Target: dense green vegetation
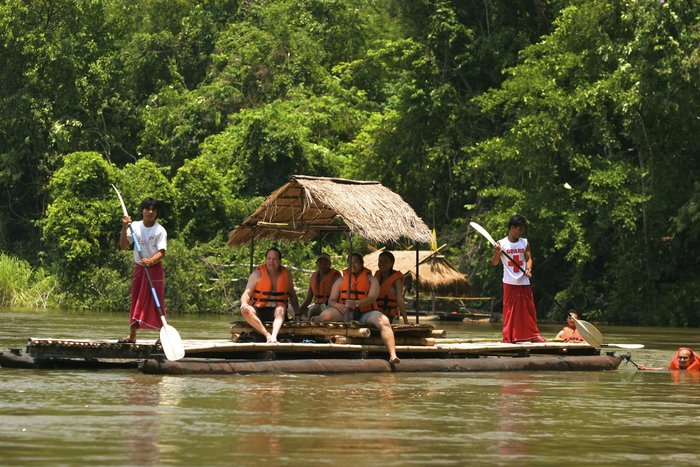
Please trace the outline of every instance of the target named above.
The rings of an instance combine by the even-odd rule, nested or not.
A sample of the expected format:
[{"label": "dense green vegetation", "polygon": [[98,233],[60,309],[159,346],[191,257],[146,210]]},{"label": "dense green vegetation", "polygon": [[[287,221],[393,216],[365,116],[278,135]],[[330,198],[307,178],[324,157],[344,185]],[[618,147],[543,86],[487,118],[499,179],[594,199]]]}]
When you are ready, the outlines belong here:
[{"label": "dense green vegetation", "polygon": [[[466,225],[476,219],[496,236],[504,235],[507,219],[516,212],[528,217],[535,261],[535,290],[540,316],[562,317],[552,299],[585,312],[588,317],[623,324],[700,326],[700,283],[694,275],[700,264],[694,252],[700,241],[700,158],[695,145],[700,129],[700,2],[667,0],[409,0],[49,0],[3,0],[0,6],[0,238],[3,304],[18,306],[56,305],[125,311],[130,277],[130,254],[117,249],[120,211],[110,184],[120,187],[131,213],[145,195],[162,198],[169,207],[160,216],[171,237],[167,263],[167,306],[174,312],[228,311],[232,308],[247,274],[248,251],[224,248],[226,234],[293,173],[378,180],[401,195],[437,232],[451,262],[471,275],[483,294],[500,295],[498,271],[486,264],[490,251]],[[287,264],[312,268],[314,245],[284,245]]]}]

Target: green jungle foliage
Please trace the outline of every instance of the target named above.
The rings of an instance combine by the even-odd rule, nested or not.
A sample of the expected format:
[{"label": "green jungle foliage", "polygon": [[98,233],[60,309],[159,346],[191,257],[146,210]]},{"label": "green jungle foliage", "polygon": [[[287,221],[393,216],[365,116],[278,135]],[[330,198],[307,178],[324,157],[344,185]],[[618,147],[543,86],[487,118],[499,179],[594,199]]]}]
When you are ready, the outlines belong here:
[{"label": "green jungle foliage", "polygon": [[[111,184],[118,186],[134,219],[141,199],[151,195],[166,203],[159,217],[170,237],[166,265],[166,305],[170,312],[233,312],[249,272],[250,251],[225,248],[226,235],[293,174],[377,180],[401,195],[437,233],[448,259],[471,278],[479,295],[500,295],[500,271],[489,266],[490,249],[467,224],[475,219],[496,237],[505,235],[507,219],[516,212],[527,216],[535,264],[533,282],[540,318],[562,319],[565,309],[577,308],[588,318],[620,324],[700,326],[700,282],[695,279],[700,231],[700,164],[696,141],[700,130],[700,0],[411,0],[33,0],[3,0],[0,7],[0,256],[3,305],[84,307],[109,311],[128,310],[131,253],[117,250],[121,211]],[[315,244],[281,245],[302,297],[314,262]],[[341,269],[347,239],[332,237],[323,243]],[[267,243],[257,243],[253,261],[261,263]],[[356,239],[355,251],[367,251],[368,245]]]}]

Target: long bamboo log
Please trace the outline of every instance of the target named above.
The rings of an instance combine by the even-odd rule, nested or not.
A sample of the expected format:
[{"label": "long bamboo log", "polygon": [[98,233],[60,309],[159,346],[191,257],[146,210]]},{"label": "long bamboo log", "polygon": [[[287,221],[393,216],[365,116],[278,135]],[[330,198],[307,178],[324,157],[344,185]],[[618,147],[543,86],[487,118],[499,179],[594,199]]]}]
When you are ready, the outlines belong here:
[{"label": "long bamboo log", "polygon": [[[319,336],[323,337],[328,336],[340,335],[352,337],[370,337],[372,331],[368,328],[345,328],[339,327],[335,328],[317,327],[284,327],[279,330],[278,336],[292,334],[304,336]],[[246,326],[235,325],[231,327],[231,333],[239,335],[244,332],[252,332],[254,328]],[[266,328],[271,330],[271,325],[266,324]]]},{"label": "long bamboo log", "polygon": [[[331,343],[338,344],[376,345],[385,345],[380,337],[358,338],[354,337],[338,336],[333,336],[329,338]],[[407,337],[397,336],[394,343],[398,346],[404,346],[408,345],[415,346],[436,346],[436,340],[431,338],[411,337]]]},{"label": "long bamboo log", "polygon": [[232,361],[208,359],[184,359],[176,362],[150,359],[145,361],[141,369],[144,373],[155,374],[234,374],[257,373],[334,373],[389,372],[454,372],[477,371],[600,371],[616,369],[622,361],[620,356],[569,356],[564,357],[498,358],[478,358],[444,359],[429,358],[419,359],[402,359],[401,363],[394,365],[383,359],[320,359],[253,361]]}]

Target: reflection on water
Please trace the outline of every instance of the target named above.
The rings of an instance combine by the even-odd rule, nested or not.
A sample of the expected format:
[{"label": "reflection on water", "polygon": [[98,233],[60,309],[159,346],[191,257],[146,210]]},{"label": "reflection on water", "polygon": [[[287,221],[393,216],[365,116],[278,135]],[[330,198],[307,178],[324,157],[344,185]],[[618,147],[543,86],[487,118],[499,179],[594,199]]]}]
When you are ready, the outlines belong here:
[{"label": "reflection on water", "polygon": [[126,451],[129,455],[129,464],[136,465],[154,465],[160,463],[158,440],[159,436],[158,409],[161,401],[160,392],[160,382],[152,378],[145,378],[142,374],[127,378],[124,382],[125,390],[128,403],[128,410],[124,413],[132,419],[126,446]]},{"label": "reflection on water", "polygon": [[530,415],[527,406],[527,398],[534,396],[530,383],[521,381],[517,374],[508,373],[503,375],[497,406],[498,420],[498,432],[499,454],[510,456],[529,453],[523,438],[523,430],[524,424],[522,420]]},{"label": "reflection on water", "polygon": [[[44,371],[0,369],[0,448],[2,465],[232,465],[288,464],[365,465],[561,465],[565,463],[605,465],[692,465],[698,463],[696,441],[700,431],[700,373],[642,372],[624,363],[618,371],[589,373],[539,372],[436,374],[265,375],[184,377],[144,375],[134,371]],[[0,330],[0,348],[23,346],[28,336],[43,336],[113,338],[122,335],[127,316],[21,313],[0,312],[4,325]],[[646,344],[648,348],[632,353],[635,362],[664,367],[678,344],[700,348],[694,330],[600,327],[609,342]],[[229,317],[172,317],[183,338],[224,337],[228,331]],[[499,338],[499,326],[441,323],[451,337]],[[541,325],[544,335],[553,335],[561,326]]]}]

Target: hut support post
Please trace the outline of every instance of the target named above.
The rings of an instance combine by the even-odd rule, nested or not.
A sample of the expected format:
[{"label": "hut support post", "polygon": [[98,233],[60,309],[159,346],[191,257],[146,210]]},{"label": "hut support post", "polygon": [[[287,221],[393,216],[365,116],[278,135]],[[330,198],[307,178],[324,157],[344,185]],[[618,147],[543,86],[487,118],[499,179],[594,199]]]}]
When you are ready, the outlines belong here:
[{"label": "hut support post", "polygon": [[[351,260],[353,252],[352,241],[352,232],[348,230],[349,250],[347,261],[347,265],[349,272],[347,298],[348,302],[351,298],[351,292],[353,289],[353,283],[352,260]],[[346,312],[344,318],[345,321],[349,322],[354,319],[354,312],[348,316],[349,313]]]},{"label": "hut support post", "polygon": [[419,293],[418,289],[419,279],[419,273],[420,253],[419,244],[415,243],[416,259],[416,271],[414,285],[415,295],[414,306],[416,314],[416,324],[419,324]]},{"label": "hut support post", "polygon": [[249,257],[249,272],[252,273],[254,268],[254,259],[255,237],[255,226],[252,230],[250,246]]}]

